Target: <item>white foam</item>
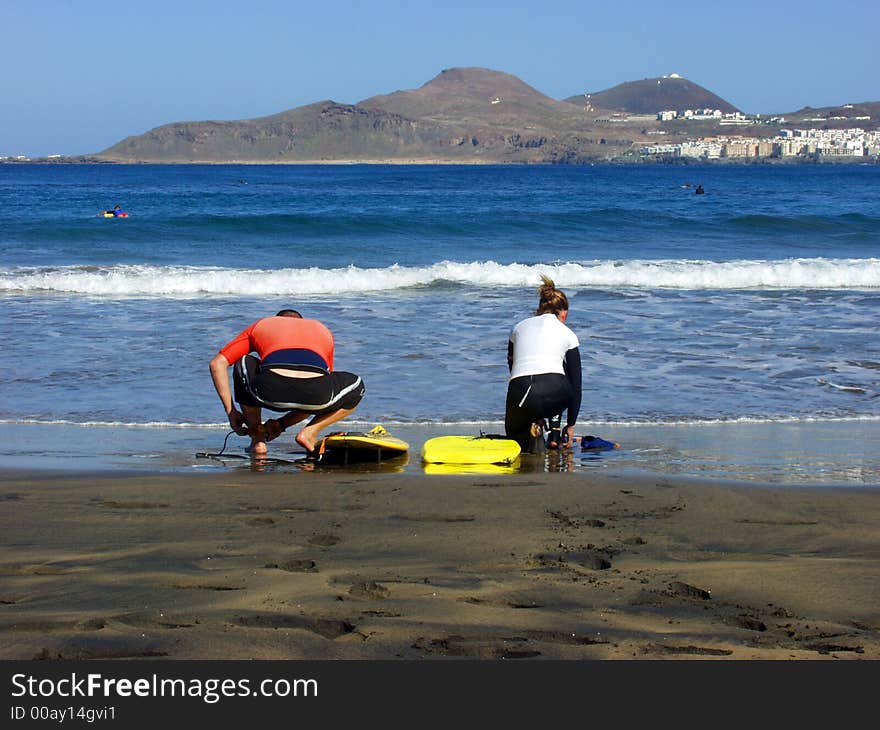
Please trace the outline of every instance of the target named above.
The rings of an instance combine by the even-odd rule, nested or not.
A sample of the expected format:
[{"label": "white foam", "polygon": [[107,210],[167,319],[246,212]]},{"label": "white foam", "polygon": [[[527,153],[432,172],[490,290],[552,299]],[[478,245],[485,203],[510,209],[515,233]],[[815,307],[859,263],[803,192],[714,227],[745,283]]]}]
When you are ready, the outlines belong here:
[{"label": "white foam", "polygon": [[834,389],[852,393],[862,394],[866,394],[867,392],[863,387],[839,384],[823,379],[819,378],[818,381],[819,384],[828,386]]},{"label": "white foam", "polygon": [[880,289],[880,258],[858,259],[801,258],[797,259],[718,262],[702,260],[669,260],[597,261],[527,265],[518,263],[500,264],[493,261],[463,263],[447,261],[420,267],[391,266],[383,268],[344,267],[265,270],[186,266],[119,265],[103,266],[20,267],[0,270],[0,292],[9,294],[60,293],[116,298],[135,296],[159,297],[236,296],[338,294],[397,290],[446,282],[483,288],[536,287],[543,272],[551,276],[560,287],[717,290],[734,289]]},{"label": "white foam", "polygon": [[144,429],[229,429],[229,423],[202,423],[158,421],[150,422],[104,421],[75,421],[67,419],[43,419],[23,418],[21,419],[0,419],[0,425],[31,425],[70,426],[88,428],[121,428]]}]

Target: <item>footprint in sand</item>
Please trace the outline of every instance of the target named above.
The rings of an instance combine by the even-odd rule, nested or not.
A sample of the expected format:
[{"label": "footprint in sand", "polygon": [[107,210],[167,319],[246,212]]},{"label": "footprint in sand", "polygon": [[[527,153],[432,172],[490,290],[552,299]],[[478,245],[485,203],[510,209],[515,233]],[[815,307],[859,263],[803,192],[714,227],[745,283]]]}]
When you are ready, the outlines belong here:
[{"label": "footprint in sand", "polygon": [[231,621],[235,625],[249,628],[266,629],[301,629],[312,632],[331,640],[353,632],[356,627],[347,621],[334,619],[316,618],[306,616],[286,614],[251,614],[237,617]]},{"label": "footprint in sand", "polygon": [[317,573],[318,571],[315,560],[303,559],[293,559],[277,563],[269,563],[264,566],[265,568],[282,570],[288,572],[298,572]]},{"label": "footprint in sand", "polygon": [[680,581],[676,581],[669,584],[670,591],[674,594],[690,598],[695,598],[703,600],[711,600],[711,595],[710,591],[696,587]]},{"label": "footprint in sand", "polygon": [[389,596],[389,592],[388,588],[374,581],[368,581],[353,585],[347,593],[354,598],[368,600],[383,600]]},{"label": "footprint in sand", "polygon": [[80,660],[164,657],[170,655],[162,646],[158,646],[152,642],[143,644],[131,641],[125,638],[109,637],[105,638],[91,638],[65,642],[60,646],[52,650],[44,647],[40,652],[33,657],[34,660]]},{"label": "footprint in sand", "polygon": [[329,547],[339,543],[342,539],[337,536],[330,534],[319,534],[309,538],[308,543],[314,545],[322,547]]},{"label": "footprint in sand", "polygon": [[644,647],[642,651],[647,654],[672,654],[685,655],[708,656],[728,656],[733,653],[731,650],[708,647],[703,647],[692,645],[674,646],[655,643],[650,643]]},{"label": "footprint in sand", "polygon": [[98,506],[107,508],[118,509],[160,509],[169,507],[170,505],[166,503],[157,503],[136,501],[130,502],[126,502],[111,500],[106,500],[98,503]]},{"label": "footprint in sand", "polygon": [[275,524],[275,520],[270,517],[254,517],[246,520],[246,524],[250,526],[261,527],[273,527]]},{"label": "footprint in sand", "polygon": [[584,567],[586,567],[592,570],[606,570],[612,567],[612,563],[602,556],[591,555],[579,563]]},{"label": "footprint in sand", "polygon": [[55,565],[39,564],[34,565],[4,565],[0,566],[0,575],[34,575],[41,576],[58,575],[67,572],[64,568]]}]

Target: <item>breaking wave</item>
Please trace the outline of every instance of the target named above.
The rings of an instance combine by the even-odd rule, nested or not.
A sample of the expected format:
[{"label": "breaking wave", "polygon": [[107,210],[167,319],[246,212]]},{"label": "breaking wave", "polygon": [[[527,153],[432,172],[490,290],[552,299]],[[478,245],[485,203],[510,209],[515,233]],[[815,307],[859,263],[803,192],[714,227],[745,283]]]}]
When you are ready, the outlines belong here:
[{"label": "breaking wave", "polygon": [[96,266],[22,267],[0,270],[0,293],[11,294],[61,293],[114,298],[132,297],[166,297],[237,296],[335,294],[399,290],[417,287],[452,285],[497,288],[536,286],[542,273],[550,275],[560,287],[709,290],[762,289],[880,289],[880,258],[856,259],[801,258],[779,260],[746,260],[723,262],[700,260],[599,260],[575,263],[534,264],[501,264],[491,261],[465,263],[445,261],[426,266],[409,267],[396,265],[382,268],[347,267],[341,268],[288,268],[271,270],[192,266],[120,265]]}]

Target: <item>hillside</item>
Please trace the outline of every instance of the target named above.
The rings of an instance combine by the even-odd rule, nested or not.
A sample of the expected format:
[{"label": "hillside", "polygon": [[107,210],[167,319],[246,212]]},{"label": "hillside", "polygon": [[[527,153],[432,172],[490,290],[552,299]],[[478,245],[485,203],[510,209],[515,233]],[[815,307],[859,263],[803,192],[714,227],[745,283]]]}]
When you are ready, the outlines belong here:
[{"label": "hillside", "polygon": [[686,79],[674,75],[670,76],[623,83],[604,91],[587,93],[568,97],[565,101],[583,106],[586,99],[595,107],[637,114],[655,114],[664,110],[683,111],[687,109],[718,109],[725,113],[732,113],[740,110],[711,92]]},{"label": "hillside", "polygon": [[369,109],[379,109],[414,119],[431,119],[442,122],[473,123],[489,125],[521,125],[530,123],[545,126],[563,126],[581,118],[568,105],[548,97],[510,74],[479,68],[456,68],[445,70],[418,89],[394,92],[388,95],[375,96],[359,102],[358,106]]},{"label": "hillside", "polygon": [[820,126],[828,128],[837,128],[857,126],[866,129],[877,129],[880,125],[880,102],[861,102],[821,108],[806,107],[800,110],[782,115],[789,123],[807,126]]},{"label": "hillside", "polygon": [[180,122],[161,126],[142,135],[129,137],[96,156],[117,161],[180,162],[277,162],[310,160],[394,157],[403,149],[415,155],[428,154],[445,135],[445,131],[429,124],[418,124],[391,113],[328,101],[324,101],[270,116],[250,120],[226,121]]},{"label": "hillside", "polygon": [[[731,112],[737,109],[714,94],[679,76],[625,83],[603,92],[554,100],[510,74],[483,68],[448,68],[418,88],[371,97],[355,104],[325,100],[261,118],[227,121],[174,122],[125,139],[88,159],[110,162],[282,163],[351,161],[495,163],[506,162],[568,163],[601,161],[636,156],[641,146],[656,142],[660,133],[667,143],[718,133],[717,123],[684,121],[660,122],[655,119],[656,111],[711,108]],[[807,108],[786,116],[789,123],[828,127],[855,125],[874,130],[880,120],[880,103],[864,103],[819,110]],[[737,128],[737,135],[763,136],[775,131],[771,124]]]},{"label": "hillside", "polygon": [[623,124],[610,129],[597,128],[591,116],[570,104],[550,98],[510,74],[479,68],[448,69],[419,88],[366,99],[356,105],[325,101],[252,120],[179,122],[161,126],[141,135],[129,137],[94,156],[100,160],[123,162],[288,162],[360,160],[480,162],[567,162],[595,160],[615,156],[645,141],[642,134]]}]

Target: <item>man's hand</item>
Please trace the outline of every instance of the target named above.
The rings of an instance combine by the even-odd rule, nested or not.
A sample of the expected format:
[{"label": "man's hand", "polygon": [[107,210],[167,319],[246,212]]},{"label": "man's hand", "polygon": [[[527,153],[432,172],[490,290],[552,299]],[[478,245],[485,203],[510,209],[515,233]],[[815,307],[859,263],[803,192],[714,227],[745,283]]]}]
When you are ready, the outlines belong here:
[{"label": "man's hand", "polygon": [[229,412],[228,417],[229,423],[234,432],[239,435],[247,435],[248,432],[243,414],[235,409],[233,409]]},{"label": "man's hand", "polygon": [[276,419],[272,418],[267,420],[263,425],[263,429],[266,437],[267,442],[275,439],[283,433],[285,429],[285,427],[280,419]]}]

